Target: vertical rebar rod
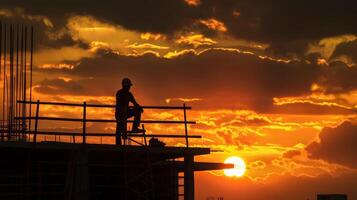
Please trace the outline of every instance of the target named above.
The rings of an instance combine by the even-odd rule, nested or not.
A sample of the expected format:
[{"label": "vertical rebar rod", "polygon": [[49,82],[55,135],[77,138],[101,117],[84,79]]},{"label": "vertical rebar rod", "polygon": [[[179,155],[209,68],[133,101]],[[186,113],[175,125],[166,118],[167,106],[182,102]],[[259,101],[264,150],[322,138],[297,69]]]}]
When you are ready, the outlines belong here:
[{"label": "vertical rebar rod", "polygon": [[[3,33],[2,25],[2,21],[0,21],[0,81],[1,83],[1,79],[2,75],[1,77],[2,72],[1,74],[2,70],[2,58],[1,60],[2,56],[2,31]],[[3,141],[3,133],[2,131],[4,127],[3,126],[3,119],[4,121],[3,117],[0,124],[1,128],[1,134],[0,132],[1,136],[1,141]],[[2,95],[1,97],[1,102],[2,100]]]},{"label": "vertical rebar rod", "polygon": [[[19,95],[19,60],[19,24],[17,24],[16,35],[16,84],[15,89],[16,87],[15,96],[15,117],[18,117],[19,115],[19,107],[17,102]],[[18,122],[19,122],[17,118],[15,121],[16,130],[16,134],[18,138],[19,136],[19,132],[18,132],[20,127]]]},{"label": "vertical rebar rod", "polygon": [[[23,101],[26,102],[26,97],[27,99],[26,92],[26,86],[27,82],[26,77],[27,73],[26,75],[27,63],[26,59],[27,53],[27,27],[25,24],[24,29],[24,54],[23,73]],[[24,102],[23,107],[23,114],[22,112],[23,118],[23,129],[25,132],[27,124],[26,119],[26,105]]]},{"label": "vertical rebar rod", "polygon": [[[3,129],[5,132],[5,118],[6,114],[5,116],[6,110],[5,111],[6,97],[6,92],[5,94],[6,90],[6,24],[4,24],[4,53],[3,60],[4,64],[3,69],[3,106],[2,104],[3,112]],[[4,139],[2,136],[2,140]]]},{"label": "vertical rebar rod", "polygon": [[[33,26],[31,26],[30,45],[30,78],[29,76],[30,80],[30,92],[29,101],[32,102],[32,83],[33,67]],[[29,107],[29,117],[30,115],[29,124],[29,131],[31,131],[31,112],[32,104],[30,104]]]},{"label": "vertical rebar rod", "polygon": [[9,47],[10,53],[9,58],[10,66],[9,64],[10,69],[9,80],[9,84],[8,88],[9,92],[8,110],[8,137],[10,141],[12,135],[13,119],[13,94],[14,86],[14,82],[13,59],[13,48],[14,46],[13,41],[14,43],[13,27],[14,26],[10,25],[9,42],[10,42]]},{"label": "vertical rebar rod", "polygon": [[[20,58],[21,64],[20,62],[20,67],[19,74],[20,72],[20,77],[19,90],[20,88],[19,95],[19,99],[22,100],[23,100],[23,67],[23,51],[24,47],[23,43],[24,39],[24,27],[22,23],[21,28],[21,45]],[[19,107],[19,112],[21,117],[25,117],[23,115],[23,104],[20,104]],[[22,119],[21,122],[21,135],[24,136],[24,128],[23,130],[24,119]]]}]

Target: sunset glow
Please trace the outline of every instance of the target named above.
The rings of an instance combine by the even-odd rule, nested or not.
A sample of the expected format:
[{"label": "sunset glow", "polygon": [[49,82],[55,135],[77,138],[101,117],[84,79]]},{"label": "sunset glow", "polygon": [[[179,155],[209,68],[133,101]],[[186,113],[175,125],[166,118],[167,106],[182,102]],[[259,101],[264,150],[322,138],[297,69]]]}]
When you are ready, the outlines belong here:
[{"label": "sunset glow", "polygon": [[223,162],[229,164],[234,164],[234,168],[232,169],[225,169],[224,172],[226,176],[231,177],[235,176],[236,177],[242,177],[244,174],[246,170],[246,165],[243,159],[240,158],[235,156],[233,156],[228,158]]},{"label": "sunset glow", "polygon": [[[357,1],[340,1],[336,0],[316,1],[301,0],[297,1],[276,0],[272,1],[246,0],[157,0],[153,1],[131,0],[109,1],[63,0],[59,3],[52,1],[31,0],[27,1],[0,1],[0,19],[3,28],[0,53],[0,100],[9,99],[7,93],[12,94],[3,85],[10,87],[10,82],[11,66],[27,66],[26,70],[30,75],[30,45],[26,45],[28,59],[14,56],[10,62],[10,42],[5,43],[4,24],[10,30],[11,23],[15,32],[24,24],[34,28],[32,88],[28,85],[24,91],[31,92],[32,101],[98,104],[116,104],[116,91],[121,90],[121,80],[129,77],[133,84],[130,90],[139,104],[143,106],[191,106],[184,117],[182,110],[144,109],[141,120],[170,120],[181,121],[185,119],[196,122],[188,124],[144,124],[148,134],[184,135],[187,127],[188,135],[201,136],[189,139],[189,146],[209,148],[215,153],[194,158],[196,162],[234,163],[235,169],[199,172],[195,176],[195,199],[200,200],[222,197],[226,200],[236,200],[239,187],[239,199],[260,200],[270,199],[315,200],[318,192],[349,194],[349,199],[357,199],[357,155]],[[99,123],[89,121],[85,127],[88,134],[95,133],[115,134],[115,108],[89,107],[85,110],[87,119],[105,119],[113,122]],[[83,107],[41,105],[39,113],[43,117],[50,117],[78,119],[83,117]],[[48,120],[39,122],[37,131],[68,132],[79,132],[83,127],[82,121],[71,122],[67,121],[56,122]],[[159,138],[169,146],[185,147],[185,139]],[[113,145],[115,137],[93,137],[87,141]],[[6,120],[4,108],[0,106],[0,120]],[[39,139],[48,140],[53,135],[38,135]],[[25,42],[14,37],[15,47]],[[31,115],[35,116],[36,105],[32,106]],[[62,140],[71,140],[70,136],[62,136]],[[4,54],[5,45],[9,50]],[[10,31],[6,35],[10,39]]]}]

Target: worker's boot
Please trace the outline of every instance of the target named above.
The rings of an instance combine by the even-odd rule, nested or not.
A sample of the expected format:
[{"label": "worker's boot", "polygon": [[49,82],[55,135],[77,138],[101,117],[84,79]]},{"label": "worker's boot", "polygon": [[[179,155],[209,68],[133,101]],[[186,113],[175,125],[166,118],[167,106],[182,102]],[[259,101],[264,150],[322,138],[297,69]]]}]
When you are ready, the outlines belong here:
[{"label": "worker's boot", "polygon": [[136,133],[140,133],[146,131],[144,129],[140,129],[140,128],[135,126],[135,127],[132,128],[132,132]]}]

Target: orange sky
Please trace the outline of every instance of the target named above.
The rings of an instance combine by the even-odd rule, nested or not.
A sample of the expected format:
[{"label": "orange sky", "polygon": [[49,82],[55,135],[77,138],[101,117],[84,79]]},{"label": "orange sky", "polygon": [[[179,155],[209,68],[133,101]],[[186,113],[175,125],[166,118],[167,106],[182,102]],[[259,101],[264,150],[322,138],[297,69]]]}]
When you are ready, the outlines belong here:
[{"label": "orange sky", "polygon": [[[49,3],[43,3],[39,6],[22,3],[4,3],[0,8],[0,19],[11,22],[18,21],[35,24],[34,83],[34,98],[43,101],[104,103],[109,104],[115,103],[114,95],[120,87],[120,80],[125,77],[131,78],[134,84],[132,91],[141,105],[181,105],[185,102],[194,109],[188,113],[188,118],[198,123],[189,127],[189,133],[196,135],[202,135],[204,139],[193,139],[190,144],[222,151],[197,158],[198,161],[222,162],[229,156],[238,156],[246,160],[248,170],[243,178],[232,178],[224,176],[222,171],[196,173],[196,199],[204,200],[208,197],[223,197],[227,199],[261,200],[266,199],[314,199],[317,193],[347,193],[352,199],[357,197],[357,193],[352,185],[357,184],[357,161],[355,155],[357,143],[356,106],[357,100],[356,63],[357,31],[350,20],[357,12],[350,10],[345,11],[340,2],[331,0],[324,2],[326,7],[335,11],[327,13],[319,9],[321,5],[306,0],[300,3],[245,1],[233,1],[217,2],[205,0],[176,0],[171,2],[161,1],[150,4],[137,1],[121,1],[106,5],[91,4],[84,8],[71,2],[57,9]],[[40,115],[49,116],[81,117],[81,109],[75,108],[42,106]],[[159,119],[182,120],[181,112],[157,112],[146,110],[143,117],[147,119]],[[74,123],[47,123],[39,125],[39,129],[77,131],[82,127]],[[147,130],[151,133],[183,133],[183,127],[168,125],[146,125]],[[88,118],[113,118],[113,109],[88,109]],[[94,124],[88,123],[88,132],[114,132],[115,124]],[[184,141],[165,140],[169,145],[182,145]],[[336,19],[328,24],[324,22],[326,18]],[[103,141],[110,144],[114,141],[109,139]]]}]

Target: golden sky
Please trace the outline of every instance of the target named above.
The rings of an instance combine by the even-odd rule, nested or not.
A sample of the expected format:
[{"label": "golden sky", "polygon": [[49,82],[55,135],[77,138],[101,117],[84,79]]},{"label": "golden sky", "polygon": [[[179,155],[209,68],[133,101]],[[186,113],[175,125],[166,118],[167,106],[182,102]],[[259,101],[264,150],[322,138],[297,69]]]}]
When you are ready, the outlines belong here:
[{"label": "golden sky", "polygon": [[[247,162],[247,172],[242,178],[226,177],[222,171],[196,173],[196,198],[204,200],[208,197],[223,197],[227,199],[249,199],[253,200],[272,199],[314,199],[317,193],[347,193],[352,199],[357,197],[354,187],[357,183],[357,126],[356,122],[357,84],[357,29],[354,23],[357,5],[353,2],[342,3],[336,0],[318,1],[247,1],[178,0],[138,1],[112,1],[105,3],[89,3],[83,0],[72,2],[34,0],[38,4],[17,1],[0,3],[0,20],[11,23],[17,22],[33,24],[35,28],[34,79],[34,98],[43,101],[104,103],[109,104],[115,103],[114,95],[119,88],[123,77],[130,77],[134,84],[132,91],[139,103],[143,105],[181,105],[185,103],[194,108],[188,114],[188,118],[198,123],[189,127],[189,133],[196,135],[202,135],[204,139],[192,139],[191,145],[208,147],[221,151],[197,158],[199,161],[222,162],[229,156],[239,156]],[[75,108],[42,106],[41,115],[52,116],[81,117],[81,109]],[[160,112],[145,110],[143,118],[181,120],[183,116],[180,112]],[[39,127],[44,130],[80,131],[82,125],[73,123],[48,123]],[[149,133],[183,133],[184,127],[168,125],[146,125]],[[113,118],[113,109],[88,109],[89,118]],[[114,124],[88,124],[88,132],[115,132]],[[169,145],[182,145],[184,141],[165,140]],[[105,139],[105,143],[113,143],[112,139]]]}]

